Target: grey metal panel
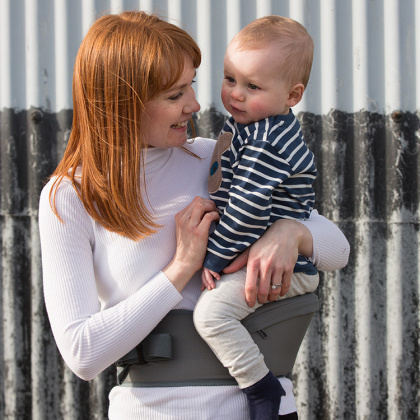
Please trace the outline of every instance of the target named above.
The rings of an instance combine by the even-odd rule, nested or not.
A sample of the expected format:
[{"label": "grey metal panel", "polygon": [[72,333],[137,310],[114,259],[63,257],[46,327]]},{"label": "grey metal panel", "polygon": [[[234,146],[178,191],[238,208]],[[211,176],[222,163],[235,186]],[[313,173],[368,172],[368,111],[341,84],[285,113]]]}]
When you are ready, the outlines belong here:
[{"label": "grey metal panel", "polygon": [[39,194],[44,180],[53,170],[64,150],[71,127],[71,77],[74,58],[84,33],[95,18],[104,13],[136,8],[154,10],[183,25],[198,41],[203,51],[203,63],[197,78],[197,93],[203,109],[196,119],[198,134],[215,137],[224,118],[219,91],[224,50],[227,43],[236,31],[258,16],[272,13],[290,15],[305,25],[315,40],[315,58],[310,83],[303,102],[297,109],[308,144],[315,152],[319,174],[316,184],[317,208],[342,228],[351,243],[352,251],[348,266],[337,272],[322,274],[319,292],[321,306],[303,343],[293,374],[299,414],[301,419],[416,419],[420,417],[419,256],[419,197],[420,83],[418,77],[420,66],[420,2],[413,0],[318,0],[148,0],[0,0],[0,183],[1,273],[0,374],[0,419],[106,419],[107,395],[114,382],[112,367],[90,383],[79,380],[65,367],[54,343],[43,303],[40,253],[37,218]]},{"label": "grey metal panel", "polygon": [[420,87],[416,77],[420,67],[420,4],[414,0],[351,0],[323,0],[316,2],[308,0],[122,0],[13,0],[1,0],[0,5],[0,54],[2,58],[0,65],[0,107],[28,109],[32,106],[55,112],[71,108],[71,81],[74,59],[83,36],[93,21],[102,14],[130,9],[142,9],[156,12],[187,29],[198,41],[203,53],[203,63],[197,75],[197,97],[205,110],[213,104],[219,111],[223,111],[220,94],[224,50],[228,42],[239,29],[257,17],[270,13],[291,16],[306,26],[315,43],[314,65],[307,91],[297,110],[325,114],[332,109],[355,112],[365,109],[371,112],[416,111],[420,98]]}]

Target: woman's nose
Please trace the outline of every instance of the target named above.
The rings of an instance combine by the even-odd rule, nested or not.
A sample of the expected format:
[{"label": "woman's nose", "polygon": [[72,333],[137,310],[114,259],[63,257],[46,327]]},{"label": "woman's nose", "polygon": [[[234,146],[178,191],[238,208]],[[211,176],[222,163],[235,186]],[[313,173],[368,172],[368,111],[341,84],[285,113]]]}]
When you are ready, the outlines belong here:
[{"label": "woman's nose", "polygon": [[187,104],[186,104],[184,108],[184,112],[188,114],[189,113],[193,113],[197,112],[202,108],[196,99],[196,98],[194,90],[191,94],[191,95]]}]

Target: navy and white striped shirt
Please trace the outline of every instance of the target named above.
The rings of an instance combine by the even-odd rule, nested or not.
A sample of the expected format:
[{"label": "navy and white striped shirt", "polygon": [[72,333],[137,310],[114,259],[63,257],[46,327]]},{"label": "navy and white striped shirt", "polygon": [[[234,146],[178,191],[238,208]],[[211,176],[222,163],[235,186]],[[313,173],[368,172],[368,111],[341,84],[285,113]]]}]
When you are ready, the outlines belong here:
[{"label": "navy and white striped shirt", "polygon": [[[211,176],[216,170],[221,170],[221,178],[220,185],[215,193],[209,192],[218,207],[221,218],[214,232],[210,235],[207,253],[204,266],[218,273],[234,258],[259,238],[270,225],[279,218],[298,219],[307,219],[313,209],[315,196],[312,185],[316,177],[316,171],[313,154],[306,146],[298,120],[290,110],[289,114],[272,117],[247,125],[236,123],[232,117],[227,120],[220,135],[229,132],[233,135],[230,147],[220,153],[216,162],[212,161]],[[316,273],[315,266],[300,255],[294,271]]]}]

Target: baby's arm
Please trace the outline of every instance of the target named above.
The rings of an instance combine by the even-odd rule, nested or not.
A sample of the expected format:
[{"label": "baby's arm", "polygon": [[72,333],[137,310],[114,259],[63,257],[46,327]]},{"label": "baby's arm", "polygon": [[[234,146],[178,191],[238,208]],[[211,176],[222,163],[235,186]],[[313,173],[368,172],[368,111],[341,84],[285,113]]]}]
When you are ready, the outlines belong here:
[{"label": "baby's arm", "polygon": [[[270,143],[262,141],[254,141],[250,144],[245,145],[240,149],[241,154],[238,158],[238,162],[234,164],[232,181],[229,190],[229,198],[223,209],[223,214],[214,232],[210,235],[207,255],[205,261],[204,266],[216,272],[220,272],[239,254],[261,237],[269,225],[272,207],[272,192],[286,179],[290,176],[292,169],[280,156]],[[216,202],[220,211],[222,203],[218,203],[216,198]],[[235,152],[239,155],[239,151]]]}]

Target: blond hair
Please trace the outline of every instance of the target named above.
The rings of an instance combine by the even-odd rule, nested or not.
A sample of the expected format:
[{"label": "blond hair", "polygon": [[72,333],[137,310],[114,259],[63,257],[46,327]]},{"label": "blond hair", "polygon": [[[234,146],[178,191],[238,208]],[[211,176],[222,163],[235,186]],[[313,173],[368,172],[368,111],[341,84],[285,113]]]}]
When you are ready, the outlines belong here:
[{"label": "blond hair", "polygon": [[306,87],[309,80],[312,65],[314,45],[311,37],[303,26],[293,19],[276,15],[272,15],[257,19],[246,26],[233,38],[232,42],[237,42],[240,49],[245,50],[260,49],[272,43],[276,46],[284,64],[281,69],[285,80],[292,86],[298,83],[302,83]]},{"label": "blond hair", "polygon": [[[53,175],[57,187],[65,177],[70,179],[89,215],[106,229],[135,240],[151,235],[159,227],[145,205],[144,163],[147,140],[142,135],[142,124],[145,104],[159,94],[175,85],[183,74],[186,54],[192,58],[194,67],[198,68],[201,62],[201,53],[199,47],[189,34],[180,28],[157,17],[143,12],[125,12],[118,15],[105,15],[94,23],[83,40],[76,58],[73,79],[73,123],[70,138],[63,157]],[[57,188],[53,189],[52,208],[58,217],[55,202]],[[81,177],[76,176],[77,168],[81,168]]]}]

